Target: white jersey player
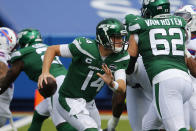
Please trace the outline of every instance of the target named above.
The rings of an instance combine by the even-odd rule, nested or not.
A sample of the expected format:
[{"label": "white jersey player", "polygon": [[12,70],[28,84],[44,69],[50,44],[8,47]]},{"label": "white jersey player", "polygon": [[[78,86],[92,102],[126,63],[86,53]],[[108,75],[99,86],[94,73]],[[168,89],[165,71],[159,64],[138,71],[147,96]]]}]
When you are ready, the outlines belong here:
[{"label": "white jersey player", "polygon": [[[0,78],[4,77],[6,75],[8,68],[8,62],[7,62],[10,58],[10,56],[11,52],[15,49],[16,45],[16,41],[17,39],[16,35],[14,31],[10,29],[5,27],[1,27],[0,30]],[[0,127],[4,126],[7,120],[9,119],[11,123],[13,122],[12,119],[12,115],[10,109],[10,105],[13,95],[14,88],[12,84],[4,93],[0,95]]]},{"label": "white jersey player", "polygon": [[[190,36],[191,36],[189,41],[188,41],[186,46],[191,55],[192,58],[196,59],[196,7],[195,7],[191,5],[186,5],[184,6],[180,9],[175,12],[176,15],[180,15],[181,12],[181,16],[186,20],[187,20],[187,27],[190,31]],[[196,129],[196,78],[192,77],[192,84],[194,88],[195,91],[194,92],[192,96],[189,101],[190,107],[189,105],[190,117],[190,124],[192,128]],[[187,14],[190,13],[191,17],[189,21],[188,18],[189,18]]]},{"label": "white jersey player", "polygon": [[145,69],[143,64],[142,57],[138,57],[137,62],[135,66],[134,72],[130,75],[127,75],[127,85],[126,98],[126,102],[128,115],[129,121],[133,131],[141,131],[142,129],[142,119],[145,113],[147,112],[153,97],[152,96],[152,88],[149,80]]}]

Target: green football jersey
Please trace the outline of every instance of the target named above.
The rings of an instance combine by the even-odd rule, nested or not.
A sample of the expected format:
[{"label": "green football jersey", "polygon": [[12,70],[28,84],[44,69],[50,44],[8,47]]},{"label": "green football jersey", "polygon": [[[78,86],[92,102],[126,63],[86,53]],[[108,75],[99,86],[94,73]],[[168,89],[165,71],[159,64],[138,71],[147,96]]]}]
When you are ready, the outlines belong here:
[{"label": "green football jersey", "polygon": [[129,35],[132,34],[137,34],[138,36],[138,44],[139,52],[142,56],[144,64],[150,80],[152,81],[153,77],[155,76],[159,73],[165,70],[170,69],[178,69],[187,72],[187,67],[185,63],[185,59],[184,54],[186,37],[185,28],[186,23],[183,18],[175,16],[168,16],[170,17],[164,19],[158,18],[149,19],[145,19],[139,16],[137,16],[130,14],[125,17],[125,21],[126,27],[129,33]]},{"label": "green football jersey", "polygon": [[[44,54],[47,48],[47,46],[46,44],[38,43],[39,44],[34,44],[34,45],[23,48],[20,49],[13,53],[11,57],[11,62],[13,63],[14,61],[21,60],[24,62],[24,70],[23,70],[27,75],[29,78],[30,79],[36,82],[38,81],[38,78],[42,71],[42,67],[44,56]],[[53,61],[51,65],[50,72],[54,77],[56,77],[60,75],[66,75],[67,71],[64,66],[60,61],[58,57],[56,57]]]},{"label": "green football jersey", "polygon": [[103,60],[99,52],[98,45],[95,40],[88,39],[83,37],[79,37],[81,38],[77,38],[72,42],[74,43],[69,44],[69,48],[73,57],[71,65],[69,67],[67,75],[61,87],[59,92],[63,97],[74,98],[83,98],[88,102],[92,100],[104,85],[104,81],[100,78],[98,76],[96,73],[100,73],[103,74],[105,73],[102,68],[102,65],[105,64],[110,68],[113,73],[117,70],[122,69],[126,69],[128,65],[129,60],[129,56],[127,51],[125,51],[121,53],[114,53],[107,57]]}]

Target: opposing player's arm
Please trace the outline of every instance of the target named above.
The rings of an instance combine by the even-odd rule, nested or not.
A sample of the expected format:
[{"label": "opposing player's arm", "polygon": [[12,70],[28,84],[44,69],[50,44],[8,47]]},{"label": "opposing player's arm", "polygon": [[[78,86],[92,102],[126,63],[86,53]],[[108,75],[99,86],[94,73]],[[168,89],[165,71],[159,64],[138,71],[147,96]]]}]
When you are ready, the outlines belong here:
[{"label": "opposing player's arm", "polygon": [[0,94],[2,94],[10,85],[10,84],[14,82],[22,70],[23,70],[24,66],[24,62],[20,60],[19,61],[15,61],[12,65],[12,67],[7,71],[6,76],[0,79]]},{"label": "opposing player's arm", "polygon": [[137,61],[138,53],[139,55],[138,50],[138,45],[137,41],[138,37],[137,35],[130,35],[129,42],[129,46],[128,50],[130,57],[130,59],[128,67],[126,71],[127,74],[129,74],[133,73],[136,61]]},{"label": "opposing player's arm", "polygon": [[3,62],[0,62],[0,79],[5,76],[8,70],[8,69],[7,65]]},{"label": "opposing player's arm", "polygon": [[186,62],[188,69],[189,69],[192,76],[196,77],[196,59],[195,59],[191,57],[187,58],[186,57]]},{"label": "opposing player's arm", "polygon": [[185,49],[185,58],[186,64],[192,76],[196,77],[196,59],[192,57],[192,56],[187,49],[186,47]]}]

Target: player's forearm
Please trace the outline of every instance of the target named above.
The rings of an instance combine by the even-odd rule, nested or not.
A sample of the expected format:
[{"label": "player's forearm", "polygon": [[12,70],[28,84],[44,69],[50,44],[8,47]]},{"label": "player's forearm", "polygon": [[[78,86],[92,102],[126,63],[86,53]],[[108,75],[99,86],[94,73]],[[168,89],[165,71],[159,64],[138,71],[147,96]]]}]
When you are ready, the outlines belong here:
[{"label": "player's forearm", "polygon": [[11,84],[12,83],[14,82],[19,75],[23,68],[24,63],[22,62],[24,61],[17,61],[13,63],[12,66],[7,72],[5,76],[6,77],[1,78],[0,81],[0,93],[1,95],[4,91],[8,90],[7,89]]},{"label": "player's forearm", "polygon": [[57,53],[56,48],[58,47],[54,46],[49,46],[51,47],[48,47],[45,53],[44,58],[42,69],[42,73],[49,73],[50,67],[53,60],[56,55],[57,57]]},{"label": "player's forearm", "polygon": [[114,117],[119,118],[121,115],[125,107],[125,99],[126,93],[124,92],[113,92],[112,103],[112,113]]},{"label": "player's forearm", "polygon": [[6,74],[8,70],[8,68],[6,64],[2,62],[0,62],[0,79],[4,77]]},{"label": "player's forearm", "polygon": [[[111,86],[112,86],[112,88],[115,88],[115,90],[120,92],[125,92],[126,91],[126,84],[124,80],[121,80],[121,79],[117,80],[116,81],[112,82],[112,85]],[[117,86],[116,83],[118,84],[118,87]],[[115,83],[115,82],[117,82]]]},{"label": "player's forearm", "polygon": [[191,75],[195,77],[196,77],[196,59],[194,59],[191,57],[187,58],[186,57],[187,66],[190,71]]}]

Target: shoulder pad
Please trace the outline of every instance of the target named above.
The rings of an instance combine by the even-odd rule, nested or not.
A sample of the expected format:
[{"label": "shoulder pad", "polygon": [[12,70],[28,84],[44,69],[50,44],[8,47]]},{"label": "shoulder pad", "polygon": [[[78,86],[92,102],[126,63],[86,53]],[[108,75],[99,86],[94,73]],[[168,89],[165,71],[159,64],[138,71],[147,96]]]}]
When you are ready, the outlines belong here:
[{"label": "shoulder pad", "polygon": [[17,60],[18,59],[20,59],[27,54],[29,54],[29,53],[34,51],[36,49],[30,46],[28,47],[27,47],[20,49],[16,51],[11,54],[11,62],[13,62]]},{"label": "shoulder pad", "polygon": [[136,33],[143,28],[144,24],[145,26],[144,19],[142,17],[131,14],[130,14],[126,16],[125,19],[125,23],[127,31],[132,34]]},{"label": "shoulder pad", "polygon": [[85,44],[89,44],[93,43],[93,40],[92,40],[88,38],[83,37],[79,37],[75,39],[72,43],[76,44],[75,43],[84,44],[87,43]]}]

